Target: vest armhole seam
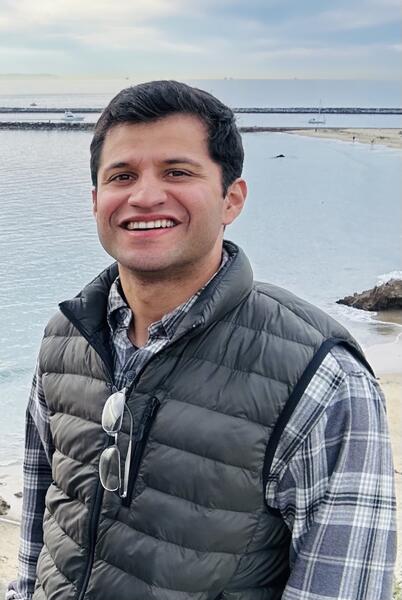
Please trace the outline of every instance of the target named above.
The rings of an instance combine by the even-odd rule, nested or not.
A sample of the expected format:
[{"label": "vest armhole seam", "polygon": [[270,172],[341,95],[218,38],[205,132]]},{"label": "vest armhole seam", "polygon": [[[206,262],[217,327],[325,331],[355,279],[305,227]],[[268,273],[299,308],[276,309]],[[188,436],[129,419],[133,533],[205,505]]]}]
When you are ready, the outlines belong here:
[{"label": "vest armhole seam", "polygon": [[341,345],[345,347],[373,373],[373,371],[363,355],[351,344],[347,340],[340,338],[332,337],[323,342],[307,366],[288,399],[278,418],[268,442],[265,454],[263,469],[263,493],[265,505],[269,512],[280,515],[280,511],[273,507],[269,506],[266,500],[266,490],[269,474],[277,447],[282,434],[306,389],[320,365],[334,346]]}]

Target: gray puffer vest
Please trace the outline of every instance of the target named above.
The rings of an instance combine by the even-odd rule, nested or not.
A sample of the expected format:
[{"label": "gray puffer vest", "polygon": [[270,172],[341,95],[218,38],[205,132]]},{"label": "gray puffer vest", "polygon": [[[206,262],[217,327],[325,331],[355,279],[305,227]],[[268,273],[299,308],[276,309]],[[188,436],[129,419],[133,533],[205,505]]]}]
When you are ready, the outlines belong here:
[{"label": "gray puffer vest", "polygon": [[[51,427],[55,448],[53,459],[53,482],[47,493],[44,523],[44,545],[38,563],[35,600],[279,600],[289,573],[288,557],[290,534],[279,514],[264,503],[264,489],[277,442],[302,393],[328,350],[336,343],[344,343],[364,361],[359,348],[342,327],[320,311],[277,286],[253,283],[251,268],[243,252],[228,241],[225,246],[232,258],[230,265],[216,276],[181,322],[170,346],[153,357],[131,386],[127,401],[134,416],[134,446],[128,499],[122,501],[118,494],[104,491],[98,477],[98,462],[103,449],[112,442],[101,426],[102,407],[112,391],[113,379],[106,318],[106,304],[110,286],[117,274],[116,265],[107,269],[75,298],[60,305],[61,312],[48,323],[40,354],[44,391],[51,414]],[[119,440],[122,457],[126,456],[130,422],[125,418]]]}]

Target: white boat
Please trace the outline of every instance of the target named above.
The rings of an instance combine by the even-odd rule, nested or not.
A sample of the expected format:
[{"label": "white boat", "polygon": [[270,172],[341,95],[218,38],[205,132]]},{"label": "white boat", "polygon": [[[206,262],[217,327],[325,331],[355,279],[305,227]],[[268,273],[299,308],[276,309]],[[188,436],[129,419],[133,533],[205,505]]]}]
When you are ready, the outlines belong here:
[{"label": "white boat", "polygon": [[310,119],[309,119],[308,123],[313,124],[326,124],[326,119],[324,118],[312,118]]},{"label": "white boat", "polygon": [[84,117],[75,114],[70,111],[65,111],[64,115],[61,119],[67,122],[74,122],[83,121],[84,119]]},{"label": "white boat", "polygon": [[326,120],[325,116],[322,116],[321,113],[322,107],[321,102],[320,102],[318,110],[318,117],[314,117],[308,120],[308,123],[313,124],[326,124]]}]

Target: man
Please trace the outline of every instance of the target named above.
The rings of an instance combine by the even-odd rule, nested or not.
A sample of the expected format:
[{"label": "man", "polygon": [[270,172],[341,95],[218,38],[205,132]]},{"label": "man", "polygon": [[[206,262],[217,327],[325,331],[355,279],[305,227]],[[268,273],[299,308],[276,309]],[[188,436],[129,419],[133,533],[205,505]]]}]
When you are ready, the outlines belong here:
[{"label": "man", "polygon": [[319,310],[274,285],[253,283],[251,268],[243,252],[235,244],[223,241],[224,229],[240,214],[246,197],[246,184],[242,177],[243,149],[231,110],[209,94],[178,82],[151,82],[124,90],[113,99],[98,121],[91,147],[93,205],[100,241],[117,263],[104,271],[75,298],[63,303],[45,331],[27,414],[24,506],[19,580],[9,597],[39,600],[174,600],[379,599],[390,599],[395,549],[395,507],[392,463],[382,394],[357,344],[343,328]]}]

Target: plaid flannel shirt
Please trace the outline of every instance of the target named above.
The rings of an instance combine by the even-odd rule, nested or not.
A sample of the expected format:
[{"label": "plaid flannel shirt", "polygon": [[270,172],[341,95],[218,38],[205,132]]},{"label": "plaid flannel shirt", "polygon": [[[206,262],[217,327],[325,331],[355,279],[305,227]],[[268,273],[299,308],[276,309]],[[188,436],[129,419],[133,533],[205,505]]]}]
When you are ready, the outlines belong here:
[{"label": "plaid flannel shirt", "polygon": [[[269,505],[280,511],[292,534],[290,552],[291,573],[282,598],[287,600],[390,600],[392,595],[393,573],[396,551],[396,510],[392,459],[383,396],[377,382],[358,361],[343,348],[335,347],[325,358],[312,379],[284,431],[276,451],[266,490],[266,498]],[[27,412],[23,507],[18,579],[8,597],[17,600],[31,600],[35,581],[36,563],[42,544],[42,523],[46,491],[52,480],[50,463],[53,449],[46,404],[41,383],[39,369],[35,373]],[[180,320],[196,300],[200,292],[172,312],[150,326],[148,343],[142,348],[134,347],[127,336],[132,314],[115,282],[111,287],[108,306],[108,314],[115,368],[115,385],[120,388],[127,384],[151,357],[167,345]]]}]

